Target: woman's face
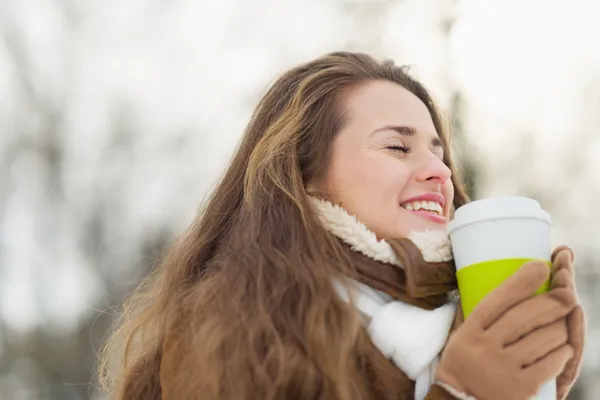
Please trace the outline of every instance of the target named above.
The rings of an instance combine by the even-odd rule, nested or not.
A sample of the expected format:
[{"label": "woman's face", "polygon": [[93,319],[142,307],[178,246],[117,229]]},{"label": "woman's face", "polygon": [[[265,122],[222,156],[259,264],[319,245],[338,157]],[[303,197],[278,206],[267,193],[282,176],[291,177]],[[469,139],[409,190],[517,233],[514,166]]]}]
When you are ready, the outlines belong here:
[{"label": "woman's face", "polygon": [[413,94],[399,85],[388,81],[369,81],[347,90],[343,105],[347,122],[334,139],[329,168],[317,185],[317,189],[324,192],[333,203],[339,204],[365,224],[381,239],[406,237],[410,231],[445,230],[454,194],[454,188],[450,178],[452,171],[442,162],[444,150],[427,107]]}]

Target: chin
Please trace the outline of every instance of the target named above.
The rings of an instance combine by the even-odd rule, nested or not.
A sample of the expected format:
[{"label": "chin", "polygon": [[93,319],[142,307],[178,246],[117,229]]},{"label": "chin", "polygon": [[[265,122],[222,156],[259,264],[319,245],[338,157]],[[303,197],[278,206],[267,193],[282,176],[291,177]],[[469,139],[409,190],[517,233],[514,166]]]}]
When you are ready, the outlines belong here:
[{"label": "chin", "polygon": [[434,221],[421,215],[415,214],[407,210],[401,209],[401,217],[399,223],[400,229],[398,230],[401,235],[395,237],[407,237],[410,232],[423,232],[428,230],[431,231],[446,231],[447,225],[447,218],[443,224],[440,220]]},{"label": "chin", "polygon": [[445,231],[448,223],[441,223],[424,220],[416,222],[414,220],[412,224],[407,224],[408,227],[407,232],[420,232],[428,230],[441,231]]}]

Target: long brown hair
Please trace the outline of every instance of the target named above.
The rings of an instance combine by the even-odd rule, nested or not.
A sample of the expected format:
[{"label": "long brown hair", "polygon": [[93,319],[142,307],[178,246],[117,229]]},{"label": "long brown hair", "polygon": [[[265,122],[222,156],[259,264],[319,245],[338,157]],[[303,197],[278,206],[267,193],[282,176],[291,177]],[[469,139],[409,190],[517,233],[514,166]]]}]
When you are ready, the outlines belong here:
[{"label": "long brown hair", "polygon": [[214,193],[189,229],[170,250],[155,273],[146,280],[128,301],[114,333],[104,350],[100,371],[103,386],[117,399],[137,400],[160,399],[161,395],[175,399],[263,399],[288,398],[366,399],[371,397],[361,369],[366,352],[367,341],[356,316],[338,297],[331,283],[333,277],[351,273],[347,249],[322,228],[310,207],[306,187],[326,170],[333,137],[345,122],[342,90],[361,82],[380,79],[395,82],[415,94],[427,106],[446,149],[445,162],[452,169],[455,191],[454,206],[463,205],[467,199],[451,159],[449,129],[425,88],[403,68],[390,61],[379,62],[364,53],[335,52],[291,69],[276,81],[258,104],[236,153]]}]

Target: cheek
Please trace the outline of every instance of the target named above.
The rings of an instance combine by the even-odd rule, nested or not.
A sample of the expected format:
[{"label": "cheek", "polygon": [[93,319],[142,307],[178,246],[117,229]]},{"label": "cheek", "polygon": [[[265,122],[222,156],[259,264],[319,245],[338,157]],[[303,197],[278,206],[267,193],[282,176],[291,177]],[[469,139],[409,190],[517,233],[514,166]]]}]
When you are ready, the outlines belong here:
[{"label": "cheek", "polygon": [[334,147],[329,165],[324,174],[321,186],[329,200],[338,203],[346,203],[355,191],[360,191],[362,186],[365,184],[367,175],[363,169],[358,167],[365,164],[361,159],[361,155],[343,146],[338,145]]},{"label": "cheek", "polygon": [[380,152],[372,152],[372,153],[350,160],[351,167],[348,168],[354,170],[354,174],[363,184],[368,190],[368,194],[376,196],[387,196],[391,194],[395,197],[403,191],[409,182],[412,171],[396,159]]},{"label": "cheek", "polygon": [[447,218],[450,214],[450,211],[452,207],[454,198],[454,187],[452,182],[449,178],[442,186],[442,195],[445,197],[446,201],[444,208],[444,214]]},{"label": "cheek", "polygon": [[350,156],[334,158],[326,175],[327,179],[326,185],[330,200],[343,203],[350,207],[360,209],[366,204],[370,208],[377,203],[377,208],[386,207],[390,204],[396,204],[399,194],[403,191],[409,180],[410,173],[403,168],[391,157],[386,157],[376,153],[358,152]]},{"label": "cheek", "polygon": [[405,168],[397,162],[385,162],[386,160],[372,170],[370,176],[372,183],[374,193],[378,193],[387,197],[393,196],[394,202],[397,202],[401,196],[405,193],[411,180],[411,172],[409,169]]}]

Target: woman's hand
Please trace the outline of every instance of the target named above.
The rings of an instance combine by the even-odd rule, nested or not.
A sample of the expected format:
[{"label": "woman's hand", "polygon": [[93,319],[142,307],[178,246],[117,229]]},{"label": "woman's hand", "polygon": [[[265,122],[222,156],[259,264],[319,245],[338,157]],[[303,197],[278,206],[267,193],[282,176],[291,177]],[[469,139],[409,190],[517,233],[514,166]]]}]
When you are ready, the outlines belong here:
[{"label": "woman's hand", "polygon": [[486,400],[527,399],[534,395],[543,383],[561,374],[575,353],[569,339],[568,318],[577,306],[574,290],[568,286],[564,271],[555,275],[555,285],[550,292],[535,296],[535,290],[548,280],[550,270],[544,262],[534,261],[526,264],[510,278],[485,298],[473,311],[467,320],[451,335],[441,358],[437,374],[437,383],[459,399],[473,397]]},{"label": "woman's hand", "polygon": [[[573,348],[573,356],[567,363],[565,367],[557,378],[557,391],[558,399],[564,399],[567,395],[579,375],[585,339],[585,320],[583,310],[579,303],[566,318],[569,345]],[[553,263],[553,267],[551,285],[551,290],[557,290],[565,288],[571,291],[576,300],[577,298],[574,276],[574,255],[570,248],[562,246],[554,250],[551,259]]]}]

